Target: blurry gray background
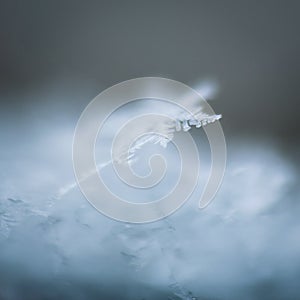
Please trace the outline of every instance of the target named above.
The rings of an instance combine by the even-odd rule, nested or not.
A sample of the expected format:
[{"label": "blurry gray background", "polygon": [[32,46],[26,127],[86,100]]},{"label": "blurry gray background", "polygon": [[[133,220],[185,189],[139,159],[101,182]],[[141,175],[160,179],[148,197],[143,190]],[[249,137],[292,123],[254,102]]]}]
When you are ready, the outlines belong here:
[{"label": "blurry gray background", "polygon": [[[14,1],[0,2],[0,143],[0,299],[193,299],[298,299],[300,295],[298,284],[300,279],[299,168],[299,106],[300,36],[299,1]],[[72,136],[77,120],[85,106],[102,90],[124,80],[144,76],[161,76],[181,81],[193,87],[206,81],[215,83],[219,91],[208,99],[215,112],[223,114],[222,124],[228,145],[228,168],[223,185],[214,204],[201,213],[196,210],[196,200],[166,221],[136,227],[117,223],[99,214],[90,207],[78,190],[57,201],[55,194],[61,187],[73,180],[71,157]]]}]

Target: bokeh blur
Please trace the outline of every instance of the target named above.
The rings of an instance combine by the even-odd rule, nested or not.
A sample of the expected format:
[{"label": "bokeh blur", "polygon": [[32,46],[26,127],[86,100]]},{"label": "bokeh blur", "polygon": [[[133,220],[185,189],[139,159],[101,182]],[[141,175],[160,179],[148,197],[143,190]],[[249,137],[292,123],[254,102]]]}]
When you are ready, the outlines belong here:
[{"label": "bokeh blur", "polygon": [[[152,299],[300,299],[300,256],[299,119],[300,37],[299,1],[74,1],[0,0],[0,181],[0,299]],[[135,225],[116,222],[98,213],[86,200],[74,183],[72,160],[72,139],[77,120],[88,103],[103,90],[121,81],[144,76],[160,76],[184,82],[202,93],[216,112],[223,115],[221,122],[227,140],[228,160],[224,181],[213,203],[202,211],[197,208],[197,192],[182,208],[168,218],[151,224]],[[209,167],[209,150],[203,129],[192,129],[192,134],[201,151],[203,171],[200,177],[198,191],[202,190]]]}]

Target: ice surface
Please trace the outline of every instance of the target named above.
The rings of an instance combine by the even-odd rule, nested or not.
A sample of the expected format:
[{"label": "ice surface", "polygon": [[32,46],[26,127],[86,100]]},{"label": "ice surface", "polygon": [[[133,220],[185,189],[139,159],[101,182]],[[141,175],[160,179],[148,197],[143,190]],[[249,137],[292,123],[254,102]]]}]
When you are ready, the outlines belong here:
[{"label": "ice surface", "polygon": [[[29,299],[70,299],[74,300],[125,299],[135,300],[174,299],[268,299],[265,294],[266,288],[271,295],[269,299],[298,299],[299,292],[300,248],[299,204],[300,194],[298,180],[300,171],[290,163],[268,143],[251,143],[246,139],[230,145],[228,166],[222,187],[213,203],[202,212],[197,209],[198,197],[209,172],[209,149],[205,152],[205,140],[200,134],[195,137],[205,158],[201,160],[201,174],[199,185],[189,201],[180,209],[168,218],[149,224],[133,225],[117,222],[98,213],[86,200],[73,180],[72,162],[70,158],[73,129],[66,135],[62,135],[62,128],[58,127],[40,139],[30,140],[30,147],[22,157],[14,145],[2,145],[1,151],[6,154],[2,159],[0,199],[0,299],[10,300]],[[166,127],[166,132],[171,139],[176,130],[182,130],[184,119],[191,126],[212,122],[221,117],[207,115],[196,109],[193,117],[181,112],[175,114],[178,118]],[[137,141],[129,153],[125,151],[120,159],[133,160],[149,143],[159,145],[167,142],[154,135]],[[98,164],[103,169],[110,166],[111,161],[105,159]],[[177,162],[174,158],[167,171],[174,173]],[[59,151],[54,151],[52,136],[59,145]]]},{"label": "ice surface", "polygon": [[[51,196],[52,191],[44,189],[45,196],[1,197],[0,206],[0,268],[2,276],[0,282],[0,295],[2,299],[42,298],[51,299],[61,298],[66,299],[99,299],[99,295],[107,299],[223,299],[252,299],[256,297],[255,291],[250,288],[265,280],[279,282],[275,291],[283,297],[288,289],[292,300],[296,293],[298,283],[295,279],[300,267],[299,262],[300,228],[297,222],[300,208],[294,205],[292,211],[286,199],[287,190],[294,190],[291,202],[300,197],[294,170],[281,157],[266,146],[248,147],[232,147],[231,152],[235,159],[229,164],[223,186],[216,200],[204,211],[196,210],[197,197],[193,198],[180,210],[168,218],[151,224],[139,225],[132,225],[120,223],[103,216],[90,206],[78,190],[74,189],[58,199]],[[265,182],[266,170],[269,179]],[[244,296],[247,289],[249,296]]]}]

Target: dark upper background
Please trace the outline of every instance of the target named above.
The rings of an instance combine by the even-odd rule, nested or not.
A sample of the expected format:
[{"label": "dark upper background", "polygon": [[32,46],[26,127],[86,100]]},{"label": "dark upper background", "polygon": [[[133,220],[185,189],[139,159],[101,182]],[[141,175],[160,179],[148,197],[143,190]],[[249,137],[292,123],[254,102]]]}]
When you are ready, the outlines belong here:
[{"label": "dark upper background", "polygon": [[220,91],[212,105],[215,111],[224,115],[223,126],[227,136],[245,136],[249,135],[276,138],[287,145],[292,144],[299,136],[299,74],[300,68],[299,1],[31,1],[2,1],[0,11],[0,88],[2,120],[30,122],[35,109],[33,105],[41,110],[39,118],[50,124],[55,114],[75,122],[86,104],[103,89],[121,81],[140,76],[161,76],[171,78],[192,85],[206,78],[212,78],[218,82]]}]

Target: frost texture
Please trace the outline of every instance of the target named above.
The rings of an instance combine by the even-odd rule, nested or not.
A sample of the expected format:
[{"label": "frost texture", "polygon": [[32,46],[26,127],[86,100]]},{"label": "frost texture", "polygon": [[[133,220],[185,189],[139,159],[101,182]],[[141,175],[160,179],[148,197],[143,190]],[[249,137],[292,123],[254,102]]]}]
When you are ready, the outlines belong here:
[{"label": "frost texture", "polygon": [[[31,159],[14,151],[17,147],[3,145],[1,151],[6,151],[9,163],[2,159],[0,205],[0,299],[10,300],[29,299],[51,299],[94,300],[104,299],[157,300],[258,299],[299,299],[299,259],[300,247],[299,204],[300,194],[298,180],[300,171],[289,165],[288,161],[267,144],[257,144],[241,139],[229,149],[231,154],[223,184],[215,201],[204,212],[197,209],[199,189],[180,210],[166,219],[149,224],[133,225],[116,222],[98,213],[81,194],[74,181],[67,185],[61,184],[72,179],[72,165],[69,159],[73,133],[73,126],[68,136],[59,139],[62,130],[59,126],[52,134],[61,146],[66,139],[66,146],[58,152],[65,151],[66,157],[56,157],[52,147],[55,143],[46,136],[40,141],[32,141],[32,148],[26,151],[33,154]],[[170,135],[168,140],[161,140],[155,135],[139,141],[130,151],[135,155],[148,143],[157,143],[165,146],[177,131],[203,126],[220,118],[219,115],[209,116],[200,111],[197,120],[181,111],[172,112],[168,110],[175,119],[173,123],[163,124]],[[210,171],[204,159],[201,166],[204,175]],[[104,162],[98,168],[109,166],[111,162]],[[172,173],[176,161],[169,166]],[[124,152],[124,157],[128,159],[128,152]],[[61,175],[67,169],[69,173]],[[265,294],[266,289],[271,296]]]},{"label": "frost texture", "polygon": [[[138,159],[137,153],[142,147],[148,143],[158,144],[165,148],[166,148],[168,144],[173,138],[175,133],[182,130],[185,132],[189,131],[192,127],[199,128],[206,126],[216,121],[221,119],[222,115],[210,115],[204,112],[199,102],[189,103],[193,108],[193,112],[189,113],[184,110],[180,107],[176,105],[171,105],[162,101],[157,101],[154,107],[150,107],[156,111],[170,117],[171,120],[165,123],[151,124],[145,124],[145,133],[147,130],[155,133],[153,134],[149,134],[140,138],[134,143],[130,149],[120,146],[120,149],[114,149],[116,154],[114,158],[97,164],[98,171],[109,165],[114,161],[118,163],[128,163],[131,165],[135,163]],[[78,186],[76,182],[72,182],[60,188],[56,196],[58,199]],[[92,170],[81,180],[84,180],[96,172]],[[158,132],[161,134],[154,134]]]}]

